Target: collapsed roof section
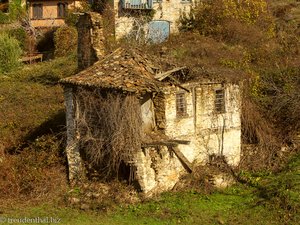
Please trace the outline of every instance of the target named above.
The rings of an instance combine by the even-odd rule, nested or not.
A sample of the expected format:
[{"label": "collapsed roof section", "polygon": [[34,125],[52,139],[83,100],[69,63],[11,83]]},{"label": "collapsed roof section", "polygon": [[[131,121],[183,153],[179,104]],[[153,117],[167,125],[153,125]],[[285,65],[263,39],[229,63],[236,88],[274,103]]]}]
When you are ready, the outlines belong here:
[{"label": "collapsed roof section", "polygon": [[148,60],[144,57],[137,51],[132,50],[132,51],[121,49],[123,48],[119,48],[112,53],[108,55],[103,59],[95,63],[88,68],[80,72],[76,75],[66,78],[59,82],[65,85],[75,85],[92,87],[105,88],[109,89],[110,88],[117,89],[129,92],[139,93],[150,92],[158,92],[163,85],[164,84],[155,78],[156,73],[155,69]]},{"label": "collapsed roof section", "polygon": [[196,79],[185,79],[187,74],[189,73],[189,69],[184,66],[171,69],[167,71],[162,71],[158,66],[154,66],[156,60],[149,60],[143,52],[137,49],[130,49],[118,48],[113,52],[86,69],[73,76],[62,79],[60,83],[64,85],[82,86],[87,87],[107,89],[114,89],[125,92],[131,92],[137,94],[143,94],[153,92],[161,92],[164,86],[171,84],[183,89],[188,92],[190,92],[180,84],[190,82],[200,82],[209,83],[216,82],[215,79],[211,79],[211,80],[204,76],[198,75]]}]

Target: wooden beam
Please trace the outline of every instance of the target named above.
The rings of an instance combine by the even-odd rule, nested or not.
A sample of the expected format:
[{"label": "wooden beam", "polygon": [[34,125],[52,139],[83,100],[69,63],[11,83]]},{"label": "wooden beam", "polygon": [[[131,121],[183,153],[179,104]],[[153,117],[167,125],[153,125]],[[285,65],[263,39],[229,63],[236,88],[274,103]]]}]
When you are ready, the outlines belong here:
[{"label": "wooden beam", "polygon": [[189,161],[183,154],[176,145],[175,147],[171,147],[171,150],[174,151],[175,154],[179,159],[183,165],[186,170],[190,173],[192,172],[192,163],[189,162]]},{"label": "wooden beam", "polygon": [[190,143],[190,141],[182,140],[169,140],[165,141],[154,141],[147,143],[142,143],[142,147],[151,147],[164,146],[168,146],[175,147],[179,145],[177,144],[182,144],[186,145]]},{"label": "wooden beam", "polygon": [[176,146],[180,143],[168,141],[154,141],[149,143],[144,143],[143,142],[142,147],[150,147],[165,146]]},{"label": "wooden beam", "polygon": [[187,68],[185,67],[179,67],[175,68],[171,70],[161,73],[157,74],[155,77],[155,79],[159,79],[157,80],[161,81],[173,73],[181,70]]},{"label": "wooden beam", "polygon": [[168,77],[175,83],[172,83],[176,86],[177,86],[182,89],[188,92],[190,92],[188,89],[180,85],[180,82],[173,77]]},{"label": "wooden beam", "polygon": [[183,144],[186,145],[190,144],[190,141],[184,140],[174,140],[172,139],[169,141],[174,142],[179,144]]}]

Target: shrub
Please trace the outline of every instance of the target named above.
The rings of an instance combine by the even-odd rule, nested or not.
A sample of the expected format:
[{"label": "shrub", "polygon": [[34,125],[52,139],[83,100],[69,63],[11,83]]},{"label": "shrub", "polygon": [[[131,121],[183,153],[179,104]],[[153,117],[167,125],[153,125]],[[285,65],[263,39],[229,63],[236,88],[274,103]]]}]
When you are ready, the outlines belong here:
[{"label": "shrub", "polygon": [[58,28],[54,35],[55,55],[56,56],[60,57],[61,56],[65,56],[73,53],[76,52],[77,48],[77,30],[73,27],[63,26],[65,27],[62,27]]},{"label": "shrub", "polygon": [[16,39],[11,37],[7,34],[5,33],[1,33],[0,36],[0,73],[6,73],[11,71],[15,69],[20,65],[20,61],[19,61],[22,51],[19,45],[19,43]]},{"label": "shrub", "polygon": [[17,20],[26,16],[26,8],[22,6],[22,0],[12,0],[11,2],[10,0],[9,7],[9,15],[10,21],[12,21]]},{"label": "shrub", "polygon": [[0,24],[6,24],[10,22],[9,17],[8,15],[2,12],[0,12]]},{"label": "shrub", "polygon": [[26,47],[27,37],[28,39],[26,32],[24,28],[21,27],[17,28],[8,30],[8,34],[12,37],[19,41],[19,44],[21,48],[23,51],[26,50],[27,45]]},{"label": "shrub", "polygon": [[180,19],[181,29],[186,30],[197,29],[201,34],[206,35],[213,35],[220,34],[225,27],[226,23],[233,21],[237,21],[243,24],[259,24],[265,29],[271,29],[270,16],[267,10],[267,4],[265,0],[243,0],[239,1],[227,0],[217,0],[215,1],[204,1],[195,5],[192,9],[189,15],[183,14]]}]

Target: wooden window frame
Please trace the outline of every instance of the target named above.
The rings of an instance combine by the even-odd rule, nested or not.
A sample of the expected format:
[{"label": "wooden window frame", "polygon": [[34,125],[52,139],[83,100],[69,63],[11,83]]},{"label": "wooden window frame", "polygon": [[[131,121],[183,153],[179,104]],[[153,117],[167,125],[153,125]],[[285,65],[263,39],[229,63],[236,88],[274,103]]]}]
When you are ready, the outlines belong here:
[{"label": "wooden window frame", "polygon": [[186,117],[188,116],[187,111],[187,105],[186,96],[184,92],[180,92],[176,93],[176,116],[179,118]]},{"label": "wooden window frame", "polygon": [[68,3],[59,2],[58,4],[57,2],[57,18],[64,18],[68,15],[67,14]]},{"label": "wooden window frame", "polygon": [[[41,3],[34,3],[32,6],[32,19],[43,19],[43,4]],[[41,11],[38,10],[40,9]]]},{"label": "wooden window frame", "polygon": [[215,92],[215,101],[214,105],[215,107],[215,111],[217,114],[221,114],[226,112],[225,101],[225,89],[221,88],[223,89],[216,89]]}]

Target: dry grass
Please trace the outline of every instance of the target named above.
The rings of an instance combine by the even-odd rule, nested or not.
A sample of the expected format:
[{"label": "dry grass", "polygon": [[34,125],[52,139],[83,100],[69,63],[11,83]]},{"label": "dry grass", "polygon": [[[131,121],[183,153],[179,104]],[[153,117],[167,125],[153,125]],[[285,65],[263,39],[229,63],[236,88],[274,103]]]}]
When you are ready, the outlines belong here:
[{"label": "dry grass", "polygon": [[11,154],[2,154],[0,166],[1,173],[0,178],[0,202],[3,207],[9,207],[10,204],[15,204],[17,205],[26,203],[29,204],[48,202],[54,202],[60,199],[63,195],[67,188],[67,183],[66,174],[63,157],[61,157],[61,146],[60,141],[50,135],[41,137],[25,148],[20,150],[17,154],[9,155]]},{"label": "dry grass", "polygon": [[76,101],[79,107],[77,122],[80,138],[80,148],[88,163],[89,167],[92,166],[102,178],[109,178],[113,176],[118,176],[120,165],[122,161],[126,164],[130,164],[133,159],[134,153],[141,148],[141,126],[142,122],[141,118],[140,105],[138,100],[135,96],[109,92],[101,95],[98,90],[94,91],[89,91],[82,89],[78,89],[76,97]]}]

